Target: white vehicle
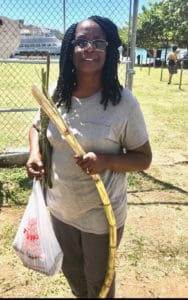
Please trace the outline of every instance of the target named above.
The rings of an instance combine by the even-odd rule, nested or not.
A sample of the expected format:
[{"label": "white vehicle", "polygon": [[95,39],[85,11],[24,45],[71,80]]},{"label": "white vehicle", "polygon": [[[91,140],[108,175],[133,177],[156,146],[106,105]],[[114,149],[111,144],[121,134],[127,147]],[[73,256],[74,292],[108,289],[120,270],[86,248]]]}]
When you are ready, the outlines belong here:
[{"label": "white vehicle", "polygon": [[14,54],[17,55],[35,55],[49,52],[49,53],[53,55],[57,55],[60,54],[61,44],[61,40],[56,37],[57,36],[39,35],[28,35],[22,34],[20,37],[20,44]]}]

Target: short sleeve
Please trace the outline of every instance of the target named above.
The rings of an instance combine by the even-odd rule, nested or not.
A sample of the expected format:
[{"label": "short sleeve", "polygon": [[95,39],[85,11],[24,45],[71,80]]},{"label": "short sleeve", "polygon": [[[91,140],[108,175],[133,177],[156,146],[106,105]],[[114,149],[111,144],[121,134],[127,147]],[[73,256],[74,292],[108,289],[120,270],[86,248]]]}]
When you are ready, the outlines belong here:
[{"label": "short sleeve", "polygon": [[127,150],[132,150],[141,146],[146,142],[148,141],[148,134],[143,114],[139,104],[136,100],[135,104],[130,112],[127,122],[126,127],[125,133],[123,137],[123,144]]}]

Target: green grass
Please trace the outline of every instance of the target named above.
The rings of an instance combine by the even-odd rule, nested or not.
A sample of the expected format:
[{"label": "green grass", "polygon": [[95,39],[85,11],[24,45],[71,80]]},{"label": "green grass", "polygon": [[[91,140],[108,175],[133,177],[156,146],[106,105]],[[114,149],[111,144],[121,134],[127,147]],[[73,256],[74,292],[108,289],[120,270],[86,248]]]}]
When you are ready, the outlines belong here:
[{"label": "green grass", "polygon": [[[133,92],[138,99],[142,107],[145,117],[150,135],[151,142],[156,146],[159,146],[166,156],[166,149],[169,148],[174,152],[176,147],[176,137],[178,137],[179,142],[178,146],[184,151],[186,150],[186,144],[183,138],[187,139],[186,134],[188,128],[188,124],[186,120],[186,116],[188,112],[188,108],[186,99],[188,98],[188,71],[183,72],[183,82],[181,91],[178,87],[180,72],[173,77],[172,85],[167,85],[168,73],[167,69],[163,69],[163,80],[160,81],[160,68],[151,68],[148,75],[148,67],[135,67],[135,74],[133,77]],[[0,103],[1,108],[37,108],[38,104],[31,93],[31,87],[32,83],[37,83],[40,88],[41,84],[41,69],[47,70],[45,64],[12,64],[0,64],[0,71],[4,74],[0,78]],[[28,131],[33,121],[36,112],[12,112],[10,113],[1,113],[0,148],[0,153],[11,147],[28,147]],[[57,79],[58,69],[58,64],[51,64],[50,69],[50,85]],[[119,75],[121,83],[125,85],[125,64],[119,65]],[[172,134],[167,141],[166,127]],[[162,158],[163,154],[159,156]]]},{"label": "green grass", "polygon": [[188,114],[188,71],[186,70],[183,75],[183,83],[181,91],[178,87],[179,74],[173,76],[172,86],[167,84],[168,74],[167,68],[163,70],[163,80],[160,82],[160,70],[152,68],[149,76],[148,73],[147,68],[137,68],[134,80],[133,92],[137,97],[141,105],[145,117],[154,155],[154,160],[163,163],[170,161],[183,160],[187,160],[188,128],[187,116]]},{"label": "green grass", "polygon": [[[2,108],[29,107],[38,107],[38,105],[31,93],[31,85],[36,82],[40,88],[41,84],[41,73],[43,68],[46,72],[46,64],[32,64],[14,63],[6,64],[0,63],[0,69],[2,72],[3,76],[0,77],[0,99],[2,99],[1,104],[0,104]],[[49,82],[51,83],[55,81],[57,77],[58,68],[58,64],[53,63],[50,67],[50,77]]]},{"label": "green grass", "polygon": [[[3,76],[0,76],[0,109],[4,108],[9,109],[38,108],[39,106],[33,96],[31,92],[31,86],[34,82],[41,88],[41,75],[42,69],[46,72],[46,64],[28,64],[14,63],[6,64],[0,63],[0,71]],[[27,147],[28,143],[28,131],[34,119],[36,112],[6,112],[0,114],[1,127],[0,132],[0,153],[7,152],[7,149],[11,147]],[[50,67],[50,73],[49,84],[51,84],[57,79],[58,67],[57,63],[52,63]]]},{"label": "green grass", "polygon": [[[150,298],[186,297],[186,285],[188,272],[187,255],[188,240],[187,235],[187,224],[188,214],[187,205],[188,185],[187,181],[188,143],[188,124],[187,120],[188,110],[188,71],[184,72],[182,90],[178,88],[179,73],[173,77],[172,85],[167,85],[168,73],[165,68],[163,75],[164,80],[160,81],[160,69],[151,69],[149,76],[147,68],[136,68],[133,80],[133,92],[139,101],[144,114],[150,138],[153,155],[153,160],[149,169],[144,172],[133,172],[128,174],[128,218],[126,223],[124,235],[121,242],[116,261],[117,279],[117,289],[122,291],[121,297],[138,297],[138,288],[140,292],[139,297]],[[71,296],[70,290],[63,274],[60,273],[51,278],[47,277],[23,267],[15,252],[12,248],[12,243],[33,185],[28,179],[25,167],[13,168],[0,168],[0,205],[2,209],[0,216],[0,252],[1,258],[0,293],[1,297],[56,297],[63,298]],[[22,139],[28,145],[28,130],[23,128],[21,120],[15,123],[7,114],[7,132],[13,129],[16,144],[16,134],[22,134]],[[4,132],[0,131],[0,139],[6,144],[8,140]],[[20,99],[22,89],[18,83],[16,100]],[[35,79],[31,76],[27,83]],[[35,105],[32,99],[29,105]],[[121,66],[122,72],[125,66]],[[130,292],[129,286],[133,287]]]},{"label": "green grass", "polygon": [[0,206],[6,205],[17,206],[27,203],[29,195],[30,194],[32,185],[28,178],[27,179],[26,168],[24,167],[20,168],[16,168],[12,167],[14,168],[0,168]]},{"label": "green grass", "polygon": [[[153,159],[151,167],[148,173],[154,178],[143,178],[142,173],[130,173],[128,178],[129,190],[131,191],[168,188],[155,180],[156,177],[161,180],[175,185],[183,189],[188,190],[187,177],[187,165],[180,162],[186,162],[188,158],[188,151],[187,147],[188,143],[188,124],[187,120],[188,110],[188,69],[183,74],[183,83],[181,91],[178,86],[180,74],[174,75],[171,86],[167,84],[168,76],[167,68],[163,70],[163,80],[160,81],[160,68],[150,68],[150,75],[147,68],[135,67],[135,74],[133,78],[133,94],[137,97],[143,111],[147,126],[153,153]],[[33,82],[39,80],[41,69],[44,65],[8,64],[6,67],[6,75],[0,78],[2,84],[0,89],[1,93],[7,89],[6,94],[11,95],[11,88],[15,96],[14,101],[19,103],[21,94],[25,92],[27,86],[29,92],[29,85]],[[11,169],[1,169],[0,178],[0,183],[1,187],[0,194],[0,203],[8,203],[17,204],[26,201],[27,196],[31,186],[27,180],[26,172],[25,168],[13,168]],[[5,124],[0,131],[1,146],[5,148],[11,137],[7,135],[12,131],[12,144],[16,145],[18,138],[21,137],[19,146],[28,146],[28,131],[36,112],[29,112],[22,115],[16,122],[10,113],[3,114]],[[51,77],[50,82],[53,82],[57,73],[57,64],[51,64]],[[122,80],[125,73],[125,65],[119,65],[119,70]],[[11,74],[13,82],[8,85],[8,74]],[[30,94],[31,99],[30,106],[37,105]],[[19,71],[20,77],[13,76],[14,72]],[[11,102],[8,102],[4,105],[11,106]],[[24,74],[27,74],[26,78],[22,81]]]}]

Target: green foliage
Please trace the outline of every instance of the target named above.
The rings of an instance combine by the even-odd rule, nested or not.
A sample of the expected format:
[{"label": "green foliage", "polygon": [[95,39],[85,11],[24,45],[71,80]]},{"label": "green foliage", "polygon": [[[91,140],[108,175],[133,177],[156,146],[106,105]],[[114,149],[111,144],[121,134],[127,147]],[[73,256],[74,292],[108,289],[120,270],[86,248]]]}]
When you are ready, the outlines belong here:
[{"label": "green foliage", "polygon": [[1,227],[0,236],[1,243],[0,246],[0,255],[3,255],[3,253],[5,250],[9,252],[12,247],[12,239],[14,238],[15,232],[15,226],[14,226],[8,222],[5,222],[2,228]]},{"label": "green foliage", "polygon": [[129,187],[132,187],[130,188],[134,187],[136,189],[140,189],[141,185],[141,178],[138,173],[132,172],[131,171],[128,175],[128,179],[127,179]]},{"label": "green foliage", "polygon": [[120,28],[119,28],[118,32],[121,39],[122,43],[128,44],[129,36],[129,28],[127,23],[127,26]]},{"label": "green foliage", "polygon": [[0,206],[7,204],[12,205],[19,205],[26,204],[28,200],[28,197],[31,191],[31,183],[28,178],[27,176],[25,167],[19,168],[15,167],[17,168],[12,167],[14,168],[1,168],[0,171]]},{"label": "green foliage", "polygon": [[139,262],[142,258],[144,254],[145,250],[146,246],[145,248],[146,241],[142,235],[138,232],[134,231],[133,233],[132,230],[132,229],[128,227],[127,229],[127,233],[129,236],[131,242],[130,243],[127,253],[127,258],[129,262],[129,264],[133,266],[137,266]]},{"label": "green foliage", "polygon": [[137,46],[149,49],[152,47],[157,48],[159,48],[161,41],[161,33],[163,26],[163,22],[161,22],[160,11],[160,4],[154,3],[155,4],[150,4],[150,8],[148,10],[147,8],[143,6],[142,9],[143,9],[143,13],[138,16],[137,35]]},{"label": "green foliage", "polygon": [[171,44],[177,43],[179,47],[188,47],[188,4],[187,0],[164,0],[158,3],[149,3],[149,8],[142,7],[143,12],[138,16],[137,28],[137,46],[142,47],[147,49],[152,47],[157,48],[166,46],[167,47]]},{"label": "green foliage", "polygon": [[184,47],[188,47],[188,4],[187,0],[164,0],[162,3],[162,11],[161,16],[164,20],[165,25],[164,28],[163,33],[172,43],[176,43],[180,46]]}]

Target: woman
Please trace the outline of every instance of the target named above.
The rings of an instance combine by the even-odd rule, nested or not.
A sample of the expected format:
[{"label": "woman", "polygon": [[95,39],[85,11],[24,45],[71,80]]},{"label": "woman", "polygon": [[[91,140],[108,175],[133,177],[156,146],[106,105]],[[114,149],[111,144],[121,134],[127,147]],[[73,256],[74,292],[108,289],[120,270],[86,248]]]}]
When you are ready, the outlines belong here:
[{"label": "woman", "polygon": [[171,84],[173,74],[176,74],[177,72],[177,65],[178,57],[177,52],[178,54],[177,46],[173,46],[172,48],[172,52],[169,53],[167,59],[168,65],[169,77],[168,84]]},{"label": "woman", "polygon": [[[83,158],[75,155],[65,140],[59,133],[56,127],[50,122],[46,133],[52,147],[52,165],[51,172],[52,188],[47,188],[46,200],[51,213],[54,229],[64,254],[62,270],[69,283],[73,293],[77,297],[94,298],[98,296],[104,281],[108,258],[108,224],[100,198],[94,183],[90,175],[99,173],[109,196],[116,220],[117,228],[117,246],[119,245],[123,232],[126,216],[126,172],[143,170],[149,167],[152,156],[144,119],[138,102],[128,89],[124,89],[119,82],[117,71],[119,56],[118,48],[121,44],[116,25],[111,20],[98,16],[94,16],[73,25],[66,31],[62,44],[60,62],[60,73],[53,98],[59,108],[64,119],[87,154]],[[38,141],[39,120],[36,120],[30,131],[30,154],[27,164],[28,175],[31,180],[34,176],[40,180],[45,173]],[[115,275],[107,297],[115,298]]]}]

